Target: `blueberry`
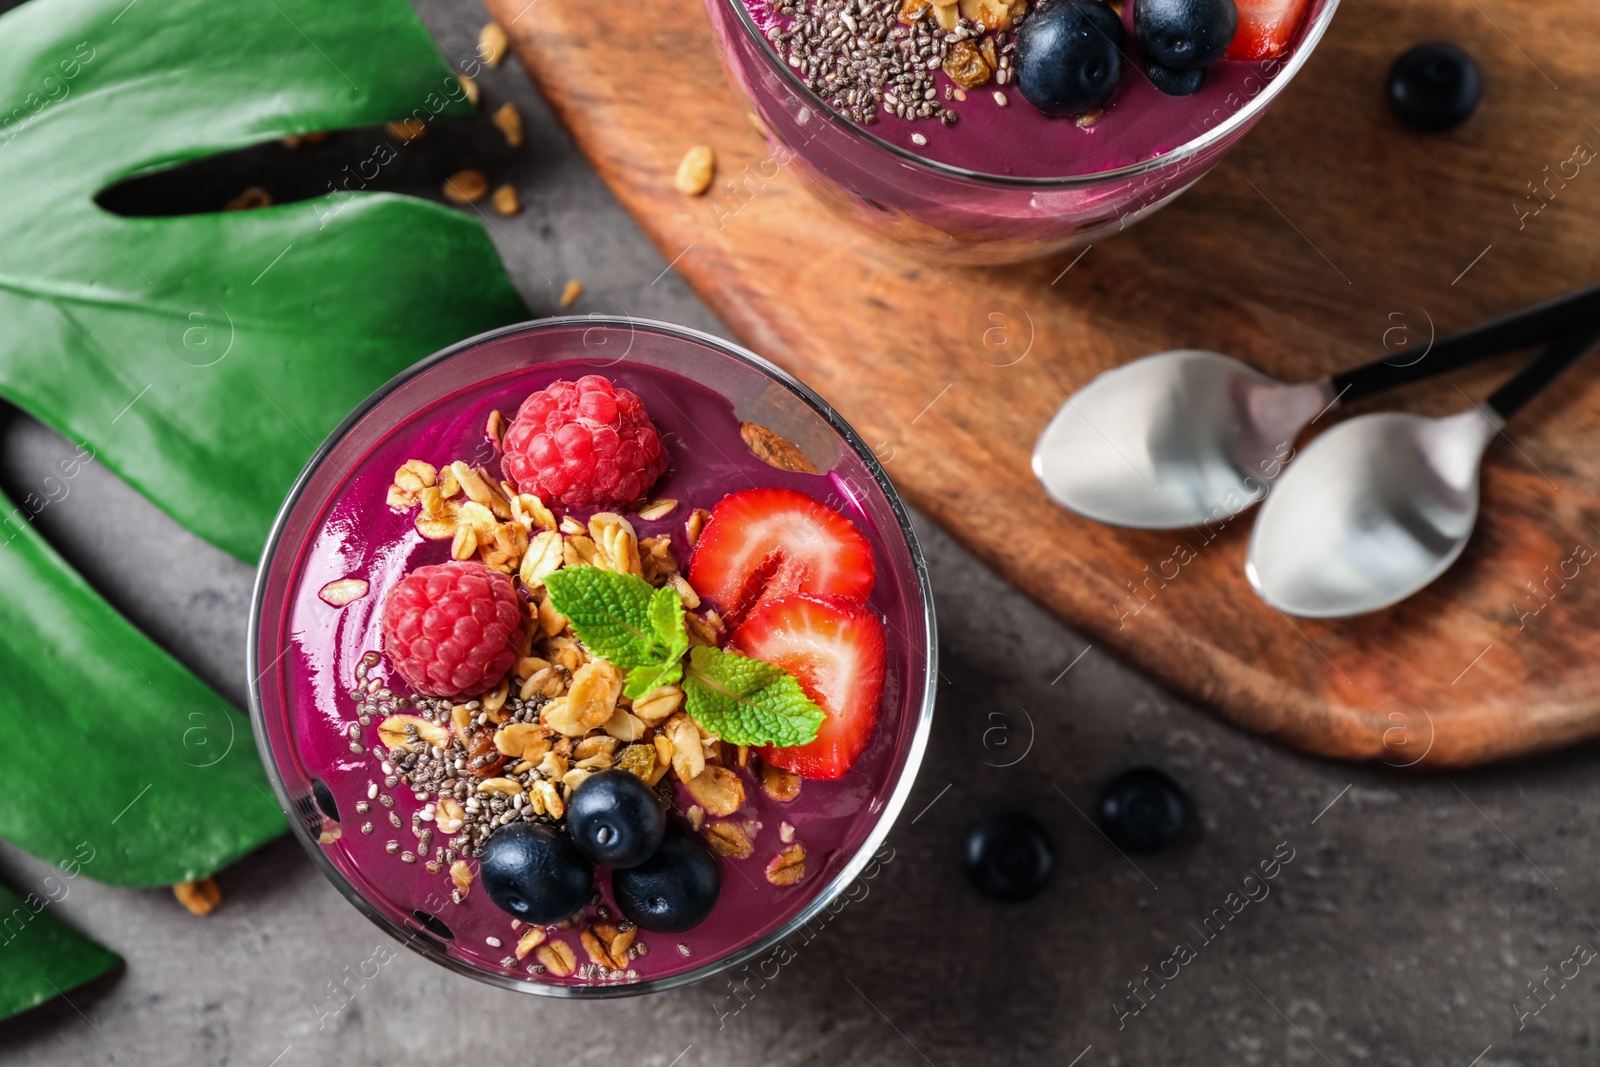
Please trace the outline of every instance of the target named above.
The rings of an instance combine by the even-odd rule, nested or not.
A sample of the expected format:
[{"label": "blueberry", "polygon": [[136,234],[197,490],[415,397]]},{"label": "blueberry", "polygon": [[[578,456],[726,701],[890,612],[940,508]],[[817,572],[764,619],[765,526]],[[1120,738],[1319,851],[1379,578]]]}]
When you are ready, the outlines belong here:
[{"label": "blueberry", "polygon": [[1153,61],[1147,61],[1145,69],[1147,75],[1154,86],[1163,93],[1170,96],[1188,96],[1198,91],[1204,83],[1206,72],[1204,67],[1191,70],[1179,70],[1163,66]]},{"label": "blueberry", "polygon": [[1234,0],[1134,0],[1133,24],[1135,35],[1152,61],[1173,70],[1199,70],[1223,55],[1234,36],[1238,23],[1238,12]]},{"label": "blueberry", "polygon": [[1058,117],[1082,114],[1103,104],[1112,94],[1121,78],[1124,31],[1121,21],[1109,6],[1096,0],[1050,0],[1037,8],[1019,28],[1016,52],[1017,86],[1023,97],[1046,115]]},{"label": "blueberry", "polygon": [[613,894],[623,915],[645,930],[664,933],[680,933],[693,928],[705,919],[717,901],[720,890],[720,871],[716,860],[708,848],[695,839],[675,831],[665,835],[653,856],[639,866],[616,872],[612,877]]},{"label": "blueberry", "polygon": [[564,833],[546,824],[514,823],[493,831],[480,858],[480,877],[487,895],[496,905],[518,919],[535,924],[545,924],[566,920],[588,901],[593,885],[593,868]]},{"label": "blueberry", "polygon": [[623,770],[607,770],[592,775],[582,782],[573,793],[566,807],[567,827],[575,846],[595,864],[615,869],[633,868],[650,858],[661,842],[666,828],[666,815],[653,790],[634,774]]},{"label": "blueberry", "polygon": [[1460,47],[1448,42],[1431,42],[1417,45],[1401,54],[1391,66],[1387,81],[1388,100],[1399,120],[1416,129],[1428,132],[1439,132],[1458,127],[1471,116],[1481,99],[1483,88],[1480,70],[1474,59]]},{"label": "blueberry", "polygon": [[965,864],[968,876],[975,888],[986,896],[1000,901],[1019,902],[1032,898],[1042,890],[1052,875],[1055,864],[1054,848],[1045,829],[1033,817],[1015,812],[1001,812],[986,818],[973,827],[967,836]]},{"label": "blueberry", "polygon": [[1116,846],[1126,852],[1154,852],[1166,847],[1180,835],[1188,820],[1188,801],[1181,788],[1171,777],[1156,768],[1142,767],[1129,770],[1117,776],[1106,786],[1099,799],[1097,813],[1100,828]]}]

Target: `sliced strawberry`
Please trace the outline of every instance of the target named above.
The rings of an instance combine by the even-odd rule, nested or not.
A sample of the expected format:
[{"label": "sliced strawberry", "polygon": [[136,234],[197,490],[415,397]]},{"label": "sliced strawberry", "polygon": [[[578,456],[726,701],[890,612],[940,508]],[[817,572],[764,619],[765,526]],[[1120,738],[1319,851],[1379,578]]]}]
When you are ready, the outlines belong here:
[{"label": "sliced strawberry", "polygon": [[743,653],[779,665],[795,676],[802,689],[827,714],[814,740],[802,746],[762,749],[761,757],[776,766],[810,779],[837,779],[846,773],[868,745],[877,718],[885,677],[885,638],[880,618],[866,605],[848,598],[802,593],[767,600],[732,634],[730,645]]},{"label": "sliced strawberry", "polygon": [[858,528],[844,516],[802,492],[765,487],[728,495],[716,505],[693,551],[688,578],[697,593],[714,599],[725,620],[736,626],[761,602],[792,593],[807,592],[866,600],[875,581],[873,548]]},{"label": "sliced strawberry", "polygon": [[1243,61],[1257,61],[1275,58],[1282,55],[1298,27],[1309,5],[1309,0],[1236,0],[1238,15],[1238,28],[1224,56],[1229,59]]}]

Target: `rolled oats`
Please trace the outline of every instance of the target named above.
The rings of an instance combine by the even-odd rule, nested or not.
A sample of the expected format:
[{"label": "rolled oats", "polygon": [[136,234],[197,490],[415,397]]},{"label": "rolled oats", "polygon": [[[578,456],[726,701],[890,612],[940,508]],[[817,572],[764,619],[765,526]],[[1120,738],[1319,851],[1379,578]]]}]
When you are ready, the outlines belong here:
[{"label": "rolled oats", "polygon": [[682,704],[684,695],[681,687],[674,685],[655,688],[634,701],[632,707],[632,713],[645,724],[654,725],[666,719],[678,711]]},{"label": "rolled oats", "polygon": [[599,512],[590,518],[588,526],[589,533],[597,549],[596,563],[608,570],[642,576],[638,537],[632,524],[621,515],[610,512]]},{"label": "rolled oats", "polygon": [[754,853],[754,845],[745,829],[740,824],[729,821],[716,821],[705,825],[704,832],[711,849],[721,855],[740,860],[749,858]]},{"label": "rolled oats", "polygon": [[799,448],[787,439],[766,427],[752,422],[740,422],[740,436],[754,455],[769,465],[782,470],[815,474],[817,469]]},{"label": "rolled oats", "polygon": [[548,936],[547,932],[542,926],[530,926],[521,934],[514,951],[517,959],[524,958],[545,942]]},{"label": "rolled oats", "polygon": [[570,977],[576,969],[576,955],[572,948],[563,941],[556,940],[547,942],[537,948],[537,958],[549,973],[557,977]]},{"label": "rolled oats", "polygon": [[759,778],[762,790],[770,798],[779,802],[788,802],[794,800],[800,792],[802,780],[799,776],[761,760],[759,767]]},{"label": "rolled oats", "polygon": [[670,498],[662,498],[648,503],[638,511],[639,518],[647,520],[656,520],[666,517],[678,506],[678,501]]},{"label": "rolled oats", "polygon": [[[442,796],[437,803],[435,810],[435,824],[439,832],[448,835],[454,835],[463,828],[466,814],[461,804],[450,796]],[[452,877],[456,873],[453,866]]]},{"label": "rolled oats", "polygon": [[619,706],[610,718],[603,724],[602,729],[612,738],[621,742],[633,742],[642,738],[646,730],[645,723],[638,717]]},{"label": "rolled oats", "polygon": [[681,780],[687,783],[699,776],[706,768],[706,762],[699,732],[693,721],[683,714],[673,716],[663,729],[670,742],[672,750],[671,758],[674,771]]},{"label": "rolled oats", "polygon": [[[736,772],[718,765],[705,765],[701,773],[685,781],[687,789],[697,802],[713,815],[726,816],[734,814],[743,804],[745,797],[743,785]],[[675,760],[677,755],[677,747],[675,741]]]},{"label": "rolled oats", "polygon": [[456,891],[464,897],[469,891],[474,879],[473,869],[465,860],[456,860],[451,865],[449,871],[451,881]]},{"label": "rolled oats", "polygon": [[412,751],[415,741],[419,739],[430,745],[443,748],[450,744],[450,735],[448,730],[442,726],[418,715],[398,714],[386,717],[378,726],[379,737],[387,748]]}]

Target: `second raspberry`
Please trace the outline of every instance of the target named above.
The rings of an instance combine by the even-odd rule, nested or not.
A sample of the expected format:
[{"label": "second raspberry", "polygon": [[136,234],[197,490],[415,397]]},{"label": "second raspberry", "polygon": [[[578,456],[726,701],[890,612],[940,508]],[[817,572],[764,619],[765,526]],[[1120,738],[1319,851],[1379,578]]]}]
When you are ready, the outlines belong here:
[{"label": "second raspberry", "polygon": [[660,435],[637,395],[596,374],[573,381],[560,380],[526,398],[504,436],[503,470],[521,492],[535,494],[549,505],[563,507],[613,507],[641,498],[668,467],[668,456]]}]

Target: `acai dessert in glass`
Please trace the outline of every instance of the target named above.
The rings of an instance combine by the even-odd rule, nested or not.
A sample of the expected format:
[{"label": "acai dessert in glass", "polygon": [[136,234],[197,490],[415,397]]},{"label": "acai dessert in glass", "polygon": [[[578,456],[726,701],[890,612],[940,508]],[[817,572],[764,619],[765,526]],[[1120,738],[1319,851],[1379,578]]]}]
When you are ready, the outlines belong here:
[{"label": "acai dessert in glass", "polygon": [[1124,227],[1164,205],[1196,181],[1253,125],[1306,59],[1333,15],[1335,0],[706,0],[731,80],[744,91],[773,149],[773,166],[792,167],[820,197],[865,226],[928,253],[959,262],[1004,262],[1046,255]]},{"label": "acai dessert in glass", "polygon": [[261,565],[251,637],[253,720],[281,802],[317,863],[349,898],[396,937],[449,967],[507,986],[562,996],[610,996],[680,985],[769,952],[861,876],[902,805],[921,755],[932,711],[933,625],[924,567],[904,511],[870,452],[817,396],[756,356],[695,332],[634,319],[553,319],[477,337],[422,363],[381,390],[325,444],[287,500]]}]

